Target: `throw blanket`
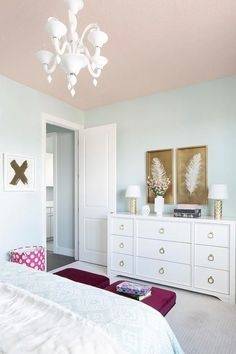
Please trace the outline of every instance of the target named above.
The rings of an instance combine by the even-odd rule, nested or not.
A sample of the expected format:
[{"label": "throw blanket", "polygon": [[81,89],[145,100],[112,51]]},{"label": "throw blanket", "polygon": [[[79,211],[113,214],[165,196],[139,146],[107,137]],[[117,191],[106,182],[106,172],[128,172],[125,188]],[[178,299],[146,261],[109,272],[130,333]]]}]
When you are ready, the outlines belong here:
[{"label": "throw blanket", "polygon": [[22,290],[9,285],[0,284],[0,353],[19,354],[35,353],[40,354],[47,354],[51,353],[56,354],[68,353],[73,354],[79,353],[88,354],[102,354],[106,353],[121,354],[121,350],[118,350],[110,337],[101,329],[92,322],[88,320],[84,319],[68,310],[54,303]]},{"label": "throw blanket", "polygon": [[[74,282],[64,278],[48,273],[37,271],[21,265],[5,262],[0,262],[0,282],[6,283],[10,284],[51,301],[69,310],[81,318],[91,321],[99,328],[103,330],[114,343],[126,353],[133,354],[181,354],[183,353],[176,339],[165,318],[158,312],[149,306],[134,300],[100,289],[90,286]],[[110,354],[109,351],[104,350],[102,354]],[[83,351],[78,351],[79,354],[84,354]]]}]

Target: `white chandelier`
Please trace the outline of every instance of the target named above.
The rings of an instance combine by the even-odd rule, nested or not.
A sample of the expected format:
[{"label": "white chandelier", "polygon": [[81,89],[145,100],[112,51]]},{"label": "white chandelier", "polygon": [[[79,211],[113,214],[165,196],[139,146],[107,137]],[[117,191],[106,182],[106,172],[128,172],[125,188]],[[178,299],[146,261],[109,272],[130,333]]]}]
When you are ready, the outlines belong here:
[{"label": "white chandelier", "polygon": [[[102,32],[97,24],[91,24],[86,27],[81,36],[80,37],[77,31],[77,13],[84,8],[84,4],[83,0],[64,0],[68,6],[69,22],[69,28],[68,28],[56,18],[50,17],[46,25],[46,29],[52,40],[55,51],[55,53],[46,50],[42,50],[37,53],[37,57],[43,66],[43,68],[47,75],[48,82],[51,83],[52,79],[52,74],[56,69],[59,64],[66,73],[68,89],[71,92],[72,98],[75,94],[75,86],[77,82],[77,76],[82,68],[87,67],[93,79],[93,83],[96,88],[97,84],[97,80],[100,76],[103,68],[108,62],[107,58],[100,55],[102,46],[108,41],[108,35],[104,32]],[[94,53],[91,55],[88,48],[85,43],[86,38],[91,43],[94,48]]]}]

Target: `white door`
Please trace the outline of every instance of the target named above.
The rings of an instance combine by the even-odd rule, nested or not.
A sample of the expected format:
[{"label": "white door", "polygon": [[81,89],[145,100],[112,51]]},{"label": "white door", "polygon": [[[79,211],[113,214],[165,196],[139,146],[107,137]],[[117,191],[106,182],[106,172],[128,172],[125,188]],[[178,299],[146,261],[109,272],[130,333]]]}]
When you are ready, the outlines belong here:
[{"label": "white door", "polygon": [[107,242],[107,216],[109,212],[116,210],[116,124],[102,126],[85,129],[80,131],[79,148],[79,169],[80,173],[79,204],[79,260],[85,261],[101,265],[106,265]]}]

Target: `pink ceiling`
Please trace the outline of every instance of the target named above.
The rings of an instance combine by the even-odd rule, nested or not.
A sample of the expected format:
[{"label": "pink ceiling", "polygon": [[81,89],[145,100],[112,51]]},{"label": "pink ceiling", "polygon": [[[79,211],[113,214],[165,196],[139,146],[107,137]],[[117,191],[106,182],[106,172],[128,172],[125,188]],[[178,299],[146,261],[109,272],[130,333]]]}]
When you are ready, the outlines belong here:
[{"label": "pink ceiling", "polygon": [[49,86],[41,67],[35,57],[35,52],[40,49],[51,49],[51,44],[44,30],[44,25],[48,17],[54,16],[65,22],[66,18],[65,4],[63,0],[0,0],[0,73],[28,86],[58,98],[81,109],[87,109],[150,94],[228,75],[236,74],[236,0],[230,0],[89,0],[85,0],[85,8],[81,13],[80,24],[81,28],[91,22],[97,22],[110,36],[109,43],[104,47],[103,54],[109,58],[109,63],[104,71],[96,89],[92,86],[92,80],[86,69],[80,74],[76,97],[72,99],[66,88],[63,73],[58,69],[54,75],[53,83]]}]

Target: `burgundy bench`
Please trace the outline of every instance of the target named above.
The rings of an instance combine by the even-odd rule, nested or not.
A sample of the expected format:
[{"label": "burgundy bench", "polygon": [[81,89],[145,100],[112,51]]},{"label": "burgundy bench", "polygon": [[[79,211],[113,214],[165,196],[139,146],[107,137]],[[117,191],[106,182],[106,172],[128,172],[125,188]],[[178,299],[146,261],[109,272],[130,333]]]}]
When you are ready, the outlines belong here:
[{"label": "burgundy bench", "polygon": [[[92,273],[72,268],[67,268],[63,270],[55,273],[53,273],[59,276],[64,277],[73,281],[93,286],[115,293],[116,293],[116,286],[122,282],[121,280],[110,285],[109,278],[105,277],[105,276]],[[146,299],[142,300],[142,302],[152,307],[160,312],[164,316],[169,312],[176,302],[176,294],[173,292],[168,290],[156,288],[157,287],[152,287],[152,295]]]},{"label": "burgundy bench", "polygon": [[[141,301],[144,303],[152,307],[157,310],[164,316],[168,313],[175,304],[176,302],[176,295],[174,292],[167,290],[154,287],[152,287],[152,292],[151,296]],[[109,291],[117,294],[116,290],[116,286],[122,282],[123,281],[119,281],[112,284],[105,289]]]},{"label": "burgundy bench", "polygon": [[110,283],[109,278],[108,278],[104,276],[76,269],[72,268],[67,268],[63,270],[55,273],[53,274],[78,282],[96,287],[103,289],[104,289],[110,285]]}]

